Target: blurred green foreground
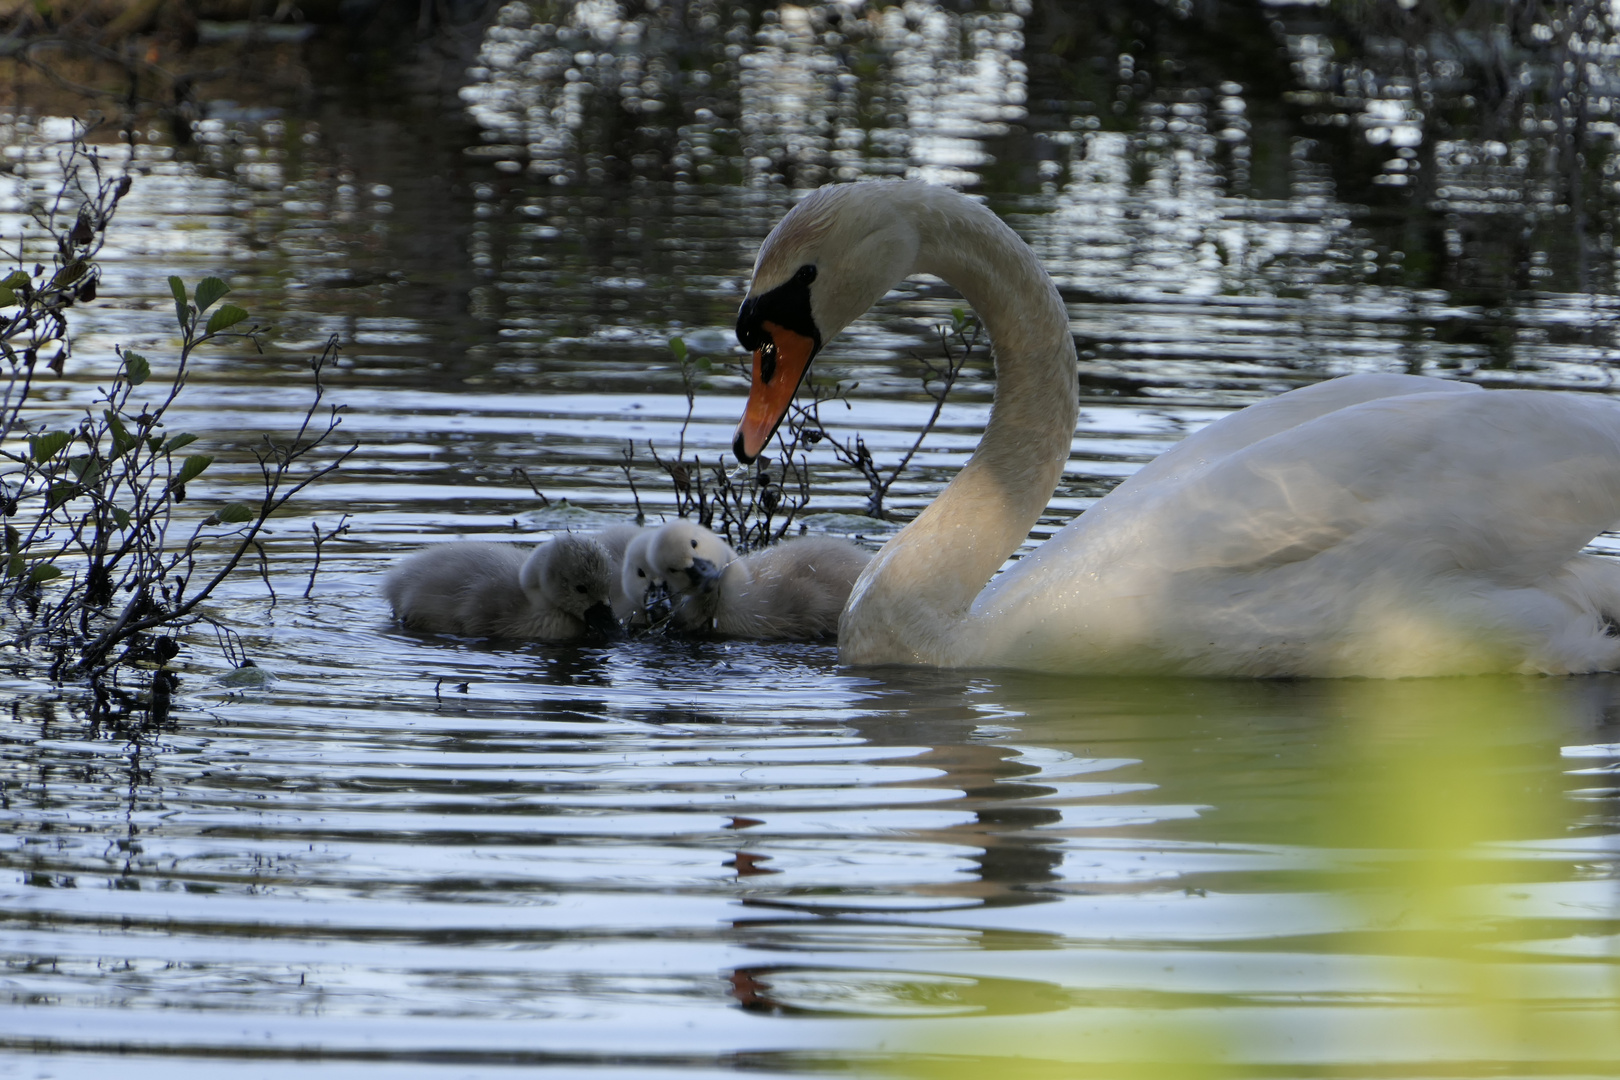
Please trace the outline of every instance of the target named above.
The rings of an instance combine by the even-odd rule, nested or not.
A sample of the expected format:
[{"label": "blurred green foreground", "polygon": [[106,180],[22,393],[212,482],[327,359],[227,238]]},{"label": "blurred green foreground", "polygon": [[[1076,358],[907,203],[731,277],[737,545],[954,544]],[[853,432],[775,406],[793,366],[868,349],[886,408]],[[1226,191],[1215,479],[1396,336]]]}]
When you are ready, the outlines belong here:
[{"label": "blurred green foreground", "polygon": [[[1620,850],[1616,842],[1612,689],[1603,681],[1505,679],[1296,684],[1283,686],[1122,685],[1114,703],[1148,726],[1139,738],[1166,781],[1155,795],[1206,796],[1205,816],[1224,841],[1251,836],[1257,849],[1290,853],[1271,876],[1250,874],[1241,885],[1279,898],[1277,937],[1252,944],[1252,968],[1233,942],[1222,942],[1210,968],[1187,963],[1187,950],[1169,950],[1155,986],[1106,986],[1107,976],[1035,1002],[1028,981],[896,979],[881,994],[931,1018],[896,1022],[882,1053],[853,1068],[928,1078],[1152,1077],[1579,1077],[1620,1075]],[[1054,724],[1021,725],[1021,736],[1084,751],[1088,734],[1119,727],[1102,694],[1062,733],[1061,708],[1039,708]],[[1251,706],[1276,733],[1210,734],[1202,709]],[[1069,952],[1076,969],[1106,966],[1107,933]],[[1307,706],[1310,723],[1301,727],[1263,704],[1278,699]]]}]

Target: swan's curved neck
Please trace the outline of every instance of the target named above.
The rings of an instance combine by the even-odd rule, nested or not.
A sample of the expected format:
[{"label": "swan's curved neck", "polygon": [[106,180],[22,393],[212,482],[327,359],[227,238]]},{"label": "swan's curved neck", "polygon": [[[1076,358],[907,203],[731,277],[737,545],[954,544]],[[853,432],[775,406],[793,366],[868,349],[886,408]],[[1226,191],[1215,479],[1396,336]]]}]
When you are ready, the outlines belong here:
[{"label": "swan's curved neck", "polygon": [[840,624],[840,657],[847,663],[915,663],[971,665],[976,651],[967,615],[976,596],[1028,533],[1048,503],[1068,455],[1078,412],[1077,360],[1063,301],[1028,246],[990,211],[946,191],[922,197],[913,211],[920,243],[914,271],[935,274],[958,289],[980,317],[994,344],[997,384],[989,424],[972,459],[923,513],[884,546],[857,582]]}]

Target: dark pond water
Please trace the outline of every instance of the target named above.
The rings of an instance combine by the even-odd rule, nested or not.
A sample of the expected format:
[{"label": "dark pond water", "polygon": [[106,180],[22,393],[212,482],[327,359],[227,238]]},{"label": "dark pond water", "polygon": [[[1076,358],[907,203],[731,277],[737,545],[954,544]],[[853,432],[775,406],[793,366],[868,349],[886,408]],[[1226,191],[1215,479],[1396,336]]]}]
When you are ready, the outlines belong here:
[{"label": "dark pond water", "polygon": [[[1084,359],[1082,417],[1062,484],[1032,544],[1196,426],[1297,384],[1352,371],[1420,371],[1496,384],[1609,391],[1616,356],[1613,151],[1602,34],[1588,34],[1570,71],[1508,49],[1529,87],[1460,113],[1467,35],[1432,41],[1418,62],[1372,31],[1346,45],[1319,9],[1279,9],[1260,60],[1194,19],[1142,27],[1106,4],[1068,26],[1063,5],[834,5],[734,14],[692,2],[682,24],[590,0],[547,14],[510,4],[490,30],[458,118],[384,95],[335,95],[306,115],[215,99],[189,147],[144,132],[134,149],[135,185],[109,236],[101,301],[77,309],[75,365],[47,390],[48,420],[89,399],[120,342],[155,358],[174,354],[166,274],[222,276],[270,332],[262,347],[204,353],[182,412],[219,461],[192,493],[199,511],[249,489],[255,432],[291,427],[308,401],[305,361],[333,333],[345,347],[331,384],[359,453],[280,521],[263,572],[230,585],[212,611],[274,682],[243,687],[211,633],[188,643],[171,724],[135,742],[89,726],[80,702],[8,664],[0,759],[0,1076],[131,1075],[509,1075],[513,1066],[601,1076],[699,1076],[731,1072],[1042,1076],[1317,1076],[1614,1076],[1620,1041],[1620,679],[1315,683],[1152,682],[841,670],[833,647],[642,638],[600,648],[500,645],[400,632],[376,592],[388,561],[420,545],[464,537],[520,540],[632,516],[622,452],[633,441],[639,500],[654,517],[674,502],[645,450],[675,446],[688,411],[669,336],[719,361],[737,353],[729,330],[758,241],[806,186],[863,176],[914,175],[981,193],[1032,244],[1065,292]],[[895,461],[931,408],[918,376],[955,301],[937,281],[899,287],[818,362],[823,379],[860,383],[827,423]],[[926,503],[974,447],[994,384],[979,354],[889,504],[903,515]],[[8,160],[23,189],[49,190],[64,118],[22,107],[0,118]],[[810,527],[880,539],[888,525],[855,521],[867,489],[819,446]],[[703,375],[685,445],[719,462],[741,408],[742,382],[721,368]],[[312,530],[348,516],[313,577]],[[22,196],[7,193],[0,230],[16,235]]]}]

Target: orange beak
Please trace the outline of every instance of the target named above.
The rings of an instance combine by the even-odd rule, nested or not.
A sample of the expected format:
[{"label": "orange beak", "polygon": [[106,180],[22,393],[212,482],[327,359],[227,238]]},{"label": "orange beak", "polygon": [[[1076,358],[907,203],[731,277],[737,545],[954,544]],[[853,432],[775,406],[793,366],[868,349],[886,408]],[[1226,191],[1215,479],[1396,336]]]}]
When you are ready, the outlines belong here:
[{"label": "orange beak", "polygon": [[763,325],[771,341],[753,352],[751,391],[744,415],[735,432],[734,452],[742,463],[752,462],[764,449],[785,415],[815,352],[814,340],[766,320]]}]

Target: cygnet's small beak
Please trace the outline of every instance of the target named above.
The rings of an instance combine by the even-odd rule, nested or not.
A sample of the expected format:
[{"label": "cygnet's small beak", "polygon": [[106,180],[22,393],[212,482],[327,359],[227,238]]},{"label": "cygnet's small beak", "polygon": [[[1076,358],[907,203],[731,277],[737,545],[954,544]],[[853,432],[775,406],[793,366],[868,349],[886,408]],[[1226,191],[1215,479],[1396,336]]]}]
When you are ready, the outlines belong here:
[{"label": "cygnet's small beak", "polygon": [[599,602],[584,610],[583,619],[589,630],[600,636],[610,638],[618,636],[621,628],[609,605],[605,602]]},{"label": "cygnet's small beak", "polygon": [[712,561],[702,558],[694,558],[690,567],[686,568],[685,572],[692,587],[704,593],[712,591],[720,577],[721,569]]},{"label": "cygnet's small beak", "polygon": [[656,582],[648,588],[643,603],[649,622],[655,625],[669,619],[673,613],[672,599],[667,584],[663,582]]}]

